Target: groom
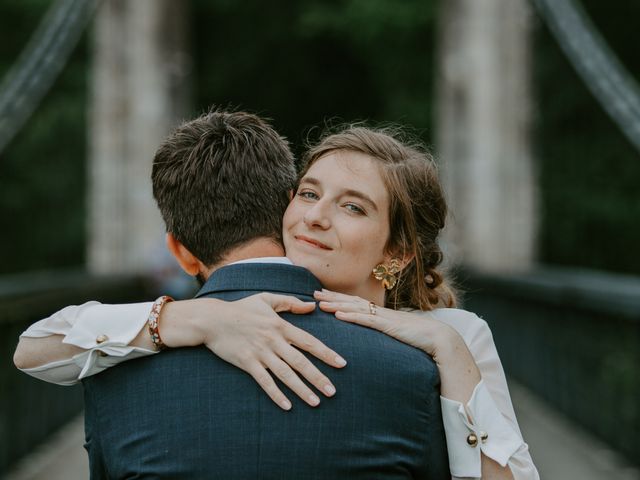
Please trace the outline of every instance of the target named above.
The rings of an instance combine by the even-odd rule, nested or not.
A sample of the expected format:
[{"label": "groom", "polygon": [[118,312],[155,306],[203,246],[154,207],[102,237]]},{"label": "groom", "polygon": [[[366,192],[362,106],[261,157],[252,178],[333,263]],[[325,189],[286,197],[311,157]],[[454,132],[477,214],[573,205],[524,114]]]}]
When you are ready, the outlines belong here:
[{"label": "groom", "polygon": [[[420,352],[378,332],[335,320],[333,316],[317,309],[309,315],[282,314],[289,322],[304,329],[350,359],[347,368],[330,372],[338,394],[314,410],[295,398],[293,411],[285,412],[274,405],[250,376],[215,356],[204,347],[175,349],[130,362],[84,379],[86,436],[92,478],[251,479],[392,479],[401,478],[450,479],[439,397],[439,380],[435,364]],[[234,300],[265,291],[293,295],[305,301],[313,301],[313,292],[323,286],[307,270],[286,263],[281,242],[281,220],[296,178],[293,159],[287,144],[264,120],[248,113],[215,111],[179,126],[163,143],[155,156],[152,177],[154,194],[167,227],[171,249],[181,266],[205,282],[197,296]],[[326,374],[326,365],[315,362]],[[250,262],[254,257],[273,257]]]}]

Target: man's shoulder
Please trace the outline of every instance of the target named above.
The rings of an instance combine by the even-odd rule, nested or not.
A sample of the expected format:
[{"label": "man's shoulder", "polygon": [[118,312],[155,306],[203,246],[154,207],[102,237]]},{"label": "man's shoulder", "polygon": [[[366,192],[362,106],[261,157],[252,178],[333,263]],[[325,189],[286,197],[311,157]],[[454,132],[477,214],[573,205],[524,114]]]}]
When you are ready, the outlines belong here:
[{"label": "man's shoulder", "polygon": [[247,294],[265,291],[282,294],[312,296],[314,291],[323,287],[317,278],[305,268],[286,264],[253,262],[229,265],[221,268],[213,273],[195,297],[220,295],[232,292],[238,294]]}]

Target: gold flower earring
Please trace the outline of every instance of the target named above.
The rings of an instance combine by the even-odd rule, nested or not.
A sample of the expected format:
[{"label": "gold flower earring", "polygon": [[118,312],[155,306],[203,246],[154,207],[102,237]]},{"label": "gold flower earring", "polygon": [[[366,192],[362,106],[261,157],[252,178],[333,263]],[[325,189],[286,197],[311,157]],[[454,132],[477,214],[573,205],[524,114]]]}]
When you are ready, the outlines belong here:
[{"label": "gold flower earring", "polygon": [[383,287],[388,290],[394,289],[398,279],[397,274],[401,271],[400,262],[398,259],[395,258],[391,260],[389,265],[381,264],[377,265],[373,270],[373,274],[376,279],[382,282]]}]

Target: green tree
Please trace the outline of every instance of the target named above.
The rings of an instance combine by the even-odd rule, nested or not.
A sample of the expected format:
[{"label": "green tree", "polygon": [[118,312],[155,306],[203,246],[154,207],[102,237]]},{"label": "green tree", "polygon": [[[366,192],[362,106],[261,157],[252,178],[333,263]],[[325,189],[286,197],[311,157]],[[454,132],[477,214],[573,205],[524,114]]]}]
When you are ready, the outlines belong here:
[{"label": "green tree", "polygon": [[[640,256],[636,247],[640,242],[640,189],[636,186],[640,175],[640,154],[635,150],[587,89],[547,30],[541,26],[536,32],[534,83],[538,105],[536,124],[536,154],[539,164],[543,212],[542,216],[541,257],[546,263],[580,266],[624,272],[640,273]],[[602,3],[594,0],[582,1],[588,13],[607,41],[629,71],[636,74],[640,71],[640,57],[636,54],[635,23],[631,20],[640,16],[640,3],[620,1]]]},{"label": "green tree", "polygon": [[[62,74],[29,121],[0,156],[0,216],[3,220],[3,233],[0,237],[0,273],[4,273],[82,265],[84,258],[86,119],[87,48],[84,39],[70,59]],[[0,75],[4,75],[15,61],[51,3],[44,0],[19,1],[15,0],[0,0],[0,29],[3,33],[3,41],[0,45]]]}]

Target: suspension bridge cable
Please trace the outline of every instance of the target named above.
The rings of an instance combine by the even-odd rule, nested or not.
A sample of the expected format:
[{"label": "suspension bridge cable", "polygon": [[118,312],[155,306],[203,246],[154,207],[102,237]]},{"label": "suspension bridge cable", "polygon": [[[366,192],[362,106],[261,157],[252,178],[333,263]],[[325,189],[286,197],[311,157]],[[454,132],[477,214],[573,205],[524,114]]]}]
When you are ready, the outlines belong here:
[{"label": "suspension bridge cable", "polygon": [[538,11],[546,23],[562,49],[590,91],[632,144],[640,153],[640,88],[634,78],[630,75],[595,27],[583,9],[573,0],[532,0]]},{"label": "suspension bridge cable", "polygon": [[0,155],[24,125],[59,75],[98,5],[101,0],[57,0],[49,9],[15,63],[5,76],[0,86]]}]

